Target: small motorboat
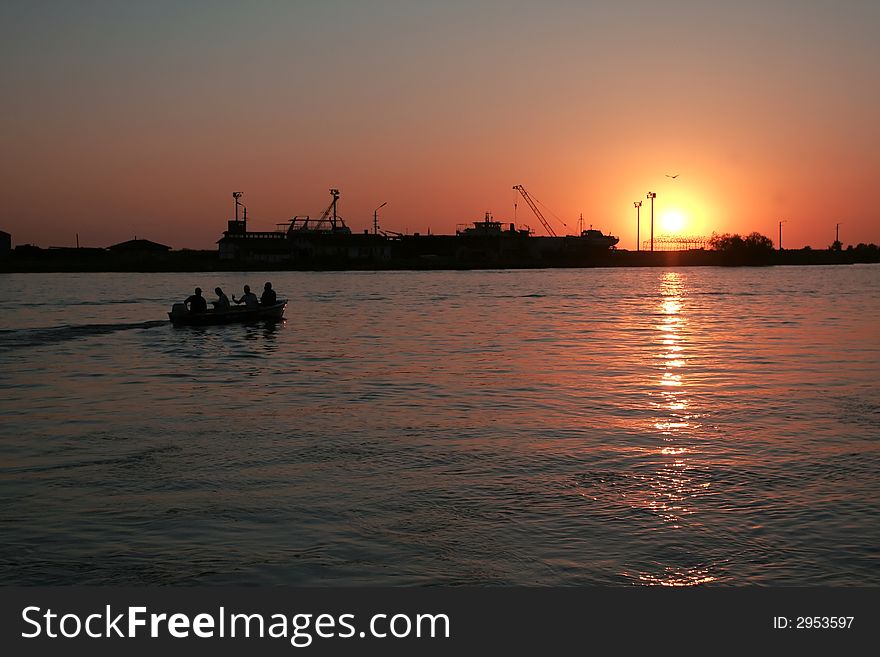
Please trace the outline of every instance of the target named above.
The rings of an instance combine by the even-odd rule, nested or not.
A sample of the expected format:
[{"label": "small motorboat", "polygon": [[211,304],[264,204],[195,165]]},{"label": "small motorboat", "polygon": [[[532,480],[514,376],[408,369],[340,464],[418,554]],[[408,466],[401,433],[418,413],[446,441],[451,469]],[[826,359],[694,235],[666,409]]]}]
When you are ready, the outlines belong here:
[{"label": "small motorboat", "polygon": [[274,304],[267,306],[260,306],[256,308],[248,308],[244,306],[234,306],[227,310],[219,311],[215,309],[210,309],[205,312],[190,312],[183,303],[175,303],[168,315],[170,320],[175,326],[192,325],[210,325],[232,323],[241,323],[261,321],[279,321],[283,319],[283,314],[287,304],[286,300],[280,300]]}]

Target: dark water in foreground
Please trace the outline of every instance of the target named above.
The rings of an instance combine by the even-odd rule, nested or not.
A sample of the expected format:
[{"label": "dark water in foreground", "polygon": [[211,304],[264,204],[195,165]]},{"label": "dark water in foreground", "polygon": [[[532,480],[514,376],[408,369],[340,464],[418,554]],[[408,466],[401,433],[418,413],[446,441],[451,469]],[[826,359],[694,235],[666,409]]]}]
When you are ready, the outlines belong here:
[{"label": "dark water in foreground", "polygon": [[0,582],[34,584],[381,584],[655,585],[659,584],[880,585],[880,266],[750,269],[636,269],[472,272],[272,273],[276,289],[292,301],[285,324],[175,329],[162,320],[170,303],[193,288],[262,286],[262,274],[160,274],[8,275],[0,277],[0,537]]}]

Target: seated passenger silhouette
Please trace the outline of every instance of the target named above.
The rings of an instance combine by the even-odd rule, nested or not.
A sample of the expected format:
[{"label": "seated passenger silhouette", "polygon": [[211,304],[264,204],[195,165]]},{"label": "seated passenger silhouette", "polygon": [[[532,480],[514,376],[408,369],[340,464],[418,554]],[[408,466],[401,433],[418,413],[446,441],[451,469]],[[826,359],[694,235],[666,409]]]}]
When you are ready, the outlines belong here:
[{"label": "seated passenger silhouette", "polygon": [[244,295],[237,300],[233,294],[232,301],[237,304],[245,303],[247,309],[255,309],[259,307],[259,302],[255,294],[252,293],[248,285],[244,285]]},{"label": "seated passenger silhouette", "polygon": [[264,290],[261,296],[260,301],[261,306],[269,306],[274,305],[277,301],[277,297],[276,293],[272,288],[271,282],[266,282],[264,286]]},{"label": "seated passenger silhouette", "polygon": [[230,309],[230,302],[227,296],[220,287],[216,287],[215,292],[218,296],[217,300],[212,302],[214,306],[215,311],[226,311]]},{"label": "seated passenger silhouette", "polygon": [[202,289],[198,287],[194,289],[194,294],[188,297],[184,302],[188,307],[190,312],[195,313],[207,312],[207,303],[202,294]]}]

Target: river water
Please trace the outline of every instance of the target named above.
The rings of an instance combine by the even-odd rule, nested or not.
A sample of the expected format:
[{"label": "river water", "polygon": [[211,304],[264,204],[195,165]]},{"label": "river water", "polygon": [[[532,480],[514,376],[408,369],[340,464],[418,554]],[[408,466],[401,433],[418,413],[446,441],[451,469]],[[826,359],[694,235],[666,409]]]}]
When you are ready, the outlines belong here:
[{"label": "river water", "polygon": [[[0,584],[576,585],[880,585],[880,266],[825,267],[537,270],[461,272],[132,274],[29,274],[0,276]],[[259,290],[267,277],[289,304],[285,323],[174,329],[164,313],[197,285],[239,293],[244,282]]]}]

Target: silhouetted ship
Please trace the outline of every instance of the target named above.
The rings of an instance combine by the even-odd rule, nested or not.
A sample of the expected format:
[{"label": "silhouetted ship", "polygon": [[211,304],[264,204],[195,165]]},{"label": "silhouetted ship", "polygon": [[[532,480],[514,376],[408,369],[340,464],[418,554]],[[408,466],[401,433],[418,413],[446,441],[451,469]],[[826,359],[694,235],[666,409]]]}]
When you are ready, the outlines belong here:
[{"label": "silhouetted ship", "polygon": [[579,240],[580,238],[586,246],[601,248],[610,248],[614,246],[619,242],[619,238],[615,236],[603,234],[601,231],[593,229],[582,230]]},{"label": "silhouetted ship", "polygon": [[[605,249],[612,248],[619,242],[619,238],[611,235],[605,235],[600,231],[591,228],[586,230],[581,229],[580,236],[566,236],[569,246],[594,249]],[[535,198],[527,191],[523,185],[516,185],[512,188],[519,192],[550,237],[557,237],[556,233],[539,208]],[[582,214],[579,222],[583,223]]]},{"label": "silhouetted ship", "polygon": [[486,211],[483,221],[476,222],[472,222],[472,225],[463,224],[458,227],[455,234],[460,237],[528,237],[532,234],[529,228],[524,228],[516,229],[514,223],[509,223],[506,229],[502,222],[493,220],[491,213]]},{"label": "silhouetted ship", "polygon": [[[502,237],[532,237],[536,239],[548,239],[546,238],[534,237],[532,232],[528,227],[516,229],[514,223],[508,223],[506,229],[504,223],[493,219],[490,212],[486,212],[483,221],[473,222],[471,226],[461,225],[456,231],[456,235],[460,237],[485,237],[489,236]],[[619,242],[619,238],[611,235],[605,235],[601,231],[592,228],[581,231],[580,236],[567,235],[562,239],[585,246],[606,249],[614,246]],[[551,238],[560,239],[555,233]]]}]

